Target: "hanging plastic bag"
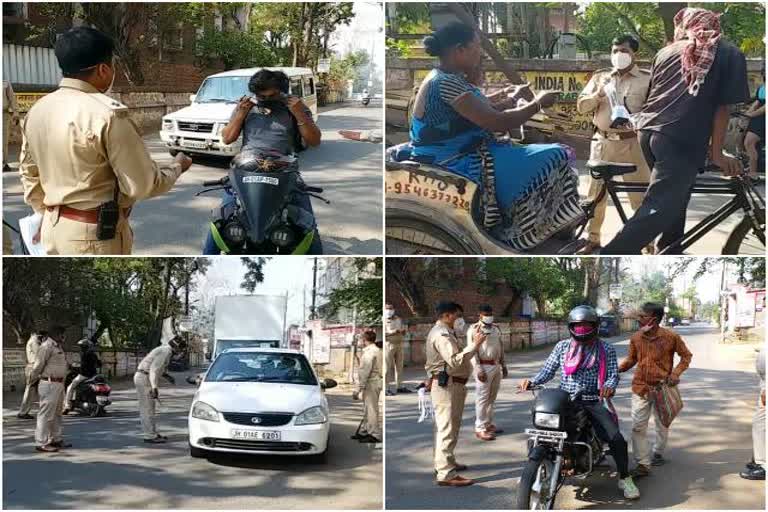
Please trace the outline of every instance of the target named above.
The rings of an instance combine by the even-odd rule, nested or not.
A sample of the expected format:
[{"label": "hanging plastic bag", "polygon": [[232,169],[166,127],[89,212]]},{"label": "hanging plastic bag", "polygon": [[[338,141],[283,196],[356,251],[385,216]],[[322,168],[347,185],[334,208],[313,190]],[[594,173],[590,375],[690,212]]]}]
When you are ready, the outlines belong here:
[{"label": "hanging plastic bag", "polygon": [[427,392],[426,387],[422,387],[418,389],[418,401],[419,417],[417,421],[419,424],[434,417],[434,411],[430,396]]}]

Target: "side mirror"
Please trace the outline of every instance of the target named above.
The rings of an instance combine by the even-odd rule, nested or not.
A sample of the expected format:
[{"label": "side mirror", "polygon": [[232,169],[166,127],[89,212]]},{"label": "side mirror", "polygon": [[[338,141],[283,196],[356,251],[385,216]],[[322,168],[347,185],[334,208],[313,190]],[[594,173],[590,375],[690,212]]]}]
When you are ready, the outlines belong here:
[{"label": "side mirror", "polygon": [[194,377],[190,375],[185,379],[187,383],[194,385],[198,384],[197,383],[195,377]]},{"label": "side mirror", "polygon": [[194,94],[193,94],[189,96],[189,99],[190,103],[194,103],[195,99],[196,99],[196,95]]},{"label": "side mirror", "polygon": [[336,387],[338,384],[335,380],[331,379],[324,379],[321,383],[321,387],[324,389],[330,389]]}]

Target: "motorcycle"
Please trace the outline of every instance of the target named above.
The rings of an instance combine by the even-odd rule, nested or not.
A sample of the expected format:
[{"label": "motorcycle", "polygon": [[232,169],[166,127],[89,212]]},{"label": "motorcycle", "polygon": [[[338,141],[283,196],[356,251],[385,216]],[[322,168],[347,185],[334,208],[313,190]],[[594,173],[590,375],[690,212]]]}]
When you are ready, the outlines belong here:
[{"label": "motorcycle", "polygon": [[[103,375],[97,375],[78,384],[75,389],[71,406],[73,409],[91,417],[100,417],[106,415],[106,407],[112,404],[110,398],[111,388]],[[72,367],[65,380],[65,388],[69,386],[74,379],[79,373],[79,367]]]},{"label": "motorcycle", "polygon": [[534,428],[524,430],[528,437],[528,460],[523,470],[518,489],[516,509],[553,509],[556,497],[566,478],[586,478],[604,458],[608,451],[607,445],[599,439],[588,414],[580,404],[581,391],[572,398],[568,392],[558,389],[547,389],[542,386],[530,386],[535,398],[532,410],[532,420]]},{"label": "motorcycle", "polygon": [[294,199],[300,195],[309,196],[330,204],[328,200],[319,195],[323,192],[323,188],[307,186],[303,181],[298,170],[298,160],[295,156],[275,155],[267,157],[257,156],[236,159],[223,179],[203,182],[203,187],[211,187],[196,193],[197,197],[213,191],[222,190],[233,197],[233,201],[225,201],[215,213],[209,227],[212,237],[222,254],[308,254],[314,243],[319,246],[319,235],[314,213],[296,205]]},{"label": "motorcycle", "polygon": [[363,96],[361,100],[361,104],[364,106],[368,106],[369,105],[371,101],[371,97],[369,96]]}]

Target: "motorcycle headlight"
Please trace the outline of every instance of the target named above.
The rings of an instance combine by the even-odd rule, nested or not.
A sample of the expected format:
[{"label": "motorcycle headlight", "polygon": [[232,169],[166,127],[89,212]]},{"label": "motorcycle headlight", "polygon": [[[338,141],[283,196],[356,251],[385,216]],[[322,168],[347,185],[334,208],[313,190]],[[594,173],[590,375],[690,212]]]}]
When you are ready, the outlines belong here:
[{"label": "motorcycle headlight", "polygon": [[315,406],[306,410],[297,416],[295,421],[295,425],[306,425],[327,423],[328,419],[325,410],[319,406]]},{"label": "motorcycle headlight", "polygon": [[273,244],[279,247],[286,247],[291,245],[294,241],[295,237],[293,231],[287,226],[280,226],[272,231],[270,235],[270,239]]},{"label": "motorcycle headlight", "polygon": [[163,130],[166,131],[173,131],[174,127],[174,121],[169,119],[163,119],[162,124]]},{"label": "motorcycle headlight", "polygon": [[204,402],[198,401],[193,406],[191,414],[193,418],[209,421],[218,422],[219,420],[219,416],[218,412],[215,408],[208,404]]},{"label": "motorcycle headlight", "polygon": [[534,422],[535,426],[542,428],[549,428],[556,429],[560,428],[560,414],[555,414],[538,412],[535,413]]},{"label": "motorcycle headlight", "polygon": [[236,246],[240,245],[245,242],[246,234],[245,230],[239,222],[235,221],[231,221],[225,225],[223,234],[227,241],[229,245]]}]

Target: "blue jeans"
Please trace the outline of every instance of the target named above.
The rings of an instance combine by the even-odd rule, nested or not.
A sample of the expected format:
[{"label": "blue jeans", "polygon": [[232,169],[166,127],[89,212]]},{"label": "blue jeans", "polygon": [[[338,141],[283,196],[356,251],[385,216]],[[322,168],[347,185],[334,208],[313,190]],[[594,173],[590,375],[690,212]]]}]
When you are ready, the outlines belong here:
[{"label": "blue jeans", "polygon": [[[216,244],[209,226],[203,246],[202,255],[220,255],[221,251]],[[302,194],[295,194],[293,204],[306,210],[314,214],[309,196]],[[322,255],[322,243],[319,235],[319,231],[316,228],[314,237],[307,254],[314,255]],[[234,202],[236,197],[230,192],[224,192],[222,197],[221,208]]]}]

